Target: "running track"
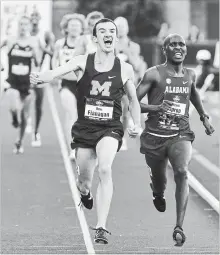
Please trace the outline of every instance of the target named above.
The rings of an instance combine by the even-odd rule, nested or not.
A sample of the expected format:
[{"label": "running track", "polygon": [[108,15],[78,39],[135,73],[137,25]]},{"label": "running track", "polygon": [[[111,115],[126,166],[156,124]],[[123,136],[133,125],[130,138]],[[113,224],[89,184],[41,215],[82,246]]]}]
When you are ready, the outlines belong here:
[{"label": "running track", "polygon": [[[1,242],[2,254],[83,254],[87,252],[70,189],[51,113],[47,98],[44,104],[44,113],[41,128],[41,133],[43,144],[42,148],[34,148],[30,147],[31,136],[27,135],[25,139],[25,154],[17,156],[12,154],[12,147],[16,137],[16,132],[10,125],[11,120],[7,108],[7,101],[3,95],[1,105],[1,185],[1,203],[2,207],[1,222]],[[175,221],[175,204],[173,175],[171,170],[167,170],[168,184],[166,193],[167,203],[167,210],[164,214],[157,212],[152,203],[148,172],[144,162],[144,157],[139,152],[138,139],[129,141],[129,151],[118,153],[113,166],[114,193],[112,205],[108,220],[108,229],[113,233],[109,238],[109,245],[94,245],[95,253],[99,253],[120,254],[118,253],[143,254],[218,254],[218,242],[219,215],[196,193],[191,188],[184,228],[187,235],[187,240],[183,247],[175,247],[171,237]],[[197,135],[194,145],[198,152],[218,166],[218,144],[217,133],[212,137],[206,136],[196,113],[192,113],[191,124]],[[214,196],[218,199],[218,178],[197,161],[193,159],[190,166],[191,171]],[[84,210],[88,226],[95,226],[96,221],[95,208],[91,211]],[[57,91],[55,91],[55,97],[60,116],[63,116]],[[220,115],[212,114],[214,125],[218,123]],[[97,186],[97,172],[94,177],[94,194]],[[208,104],[208,108],[212,111],[216,106]],[[94,233],[90,231],[92,238]]]}]

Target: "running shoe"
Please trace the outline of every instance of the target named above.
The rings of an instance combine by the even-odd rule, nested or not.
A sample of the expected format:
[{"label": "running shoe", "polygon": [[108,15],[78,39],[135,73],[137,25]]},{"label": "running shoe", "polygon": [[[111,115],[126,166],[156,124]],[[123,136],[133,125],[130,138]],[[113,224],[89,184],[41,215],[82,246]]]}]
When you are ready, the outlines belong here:
[{"label": "running shoe", "polygon": [[90,192],[86,195],[82,195],[84,194],[80,193],[81,197],[81,202],[84,206],[86,208],[90,210],[92,209],[93,205],[93,198],[91,192],[89,191]]},{"label": "running shoe", "polygon": [[12,124],[14,128],[18,128],[20,124],[19,123],[17,116],[17,114],[13,115],[12,116]]},{"label": "running shoe", "polygon": [[105,229],[101,227],[97,228],[91,228],[96,231],[95,235],[94,240],[96,243],[104,244],[108,244],[107,234],[111,234],[110,232]]},{"label": "running shoe", "polygon": [[163,196],[159,195],[156,195],[154,192],[153,195],[153,202],[156,209],[160,212],[165,212],[166,208],[166,201],[164,196],[162,195]]},{"label": "running shoe", "polygon": [[[165,198],[163,194],[161,195],[156,194],[153,192],[153,202],[156,209],[160,212],[165,212],[166,208],[166,202]],[[153,187],[152,183],[150,183],[150,185],[150,186],[153,191]]]},{"label": "running shoe", "polygon": [[17,154],[21,154],[25,151],[24,150],[22,146],[21,141],[20,143],[19,141],[15,143],[15,146],[13,150],[13,153]]},{"label": "running shoe", "polygon": [[41,142],[41,137],[39,133],[37,133],[33,135],[32,138],[32,144],[31,142],[32,147],[41,147],[42,143]]}]

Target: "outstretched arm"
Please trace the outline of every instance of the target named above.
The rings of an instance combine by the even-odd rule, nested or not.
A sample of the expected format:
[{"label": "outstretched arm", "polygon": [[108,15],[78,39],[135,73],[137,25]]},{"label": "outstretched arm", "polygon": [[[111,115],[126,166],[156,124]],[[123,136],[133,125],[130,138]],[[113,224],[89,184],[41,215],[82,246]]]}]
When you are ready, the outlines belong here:
[{"label": "outstretched arm", "polygon": [[85,60],[85,56],[80,55],[73,58],[70,61],[63,65],[58,67],[53,70],[49,70],[44,72],[36,73],[32,73],[30,76],[31,83],[34,85],[36,85],[39,83],[46,83],[50,82],[54,79],[62,76],[73,71],[84,70]]}]

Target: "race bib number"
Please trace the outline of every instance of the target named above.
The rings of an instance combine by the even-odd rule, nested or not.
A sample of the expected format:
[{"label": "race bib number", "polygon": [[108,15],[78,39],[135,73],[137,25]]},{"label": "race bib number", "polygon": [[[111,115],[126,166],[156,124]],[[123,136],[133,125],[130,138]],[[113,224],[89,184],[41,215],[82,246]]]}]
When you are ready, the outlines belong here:
[{"label": "race bib number", "polygon": [[12,73],[16,75],[28,75],[29,73],[29,66],[24,65],[20,64],[18,65],[12,65]]},{"label": "race bib number", "polygon": [[187,95],[181,95],[173,93],[166,93],[164,97],[164,101],[168,101],[172,103],[171,110],[167,111],[160,115],[158,122],[159,127],[163,129],[172,130],[178,131],[180,128],[179,124],[181,116],[184,116],[186,113],[186,109],[188,101],[187,99]]},{"label": "race bib number", "polygon": [[168,101],[172,102],[171,110],[166,112],[169,114],[180,115],[185,115],[186,111],[186,108],[188,101],[186,98],[186,96],[173,94],[167,93],[166,92],[164,99],[164,101]]},{"label": "race bib number", "polygon": [[92,120],[103,121],[107,121],[112,120],[113,116],[113,114],[114,102],[111,100],[100,100],[92,98],[86,98],[85,110],[84,117],[87,119]]}]

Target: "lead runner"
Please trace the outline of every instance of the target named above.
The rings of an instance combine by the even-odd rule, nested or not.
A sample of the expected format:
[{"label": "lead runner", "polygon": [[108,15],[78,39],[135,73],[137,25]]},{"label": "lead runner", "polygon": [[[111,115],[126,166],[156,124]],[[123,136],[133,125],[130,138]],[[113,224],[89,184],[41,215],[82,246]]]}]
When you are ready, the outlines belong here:
[{"label": "lead runner", "polygon": [[77,185],[81,195],[81,203],[88,209],[92,209],[93,205],[93,198],[91,192],[92,181],[97,157],[98,161],[99,183],[96,196],[98,221],[96,227],[95,242],[108,244],[106,225],[107,218],[109,211],[113,193],[112,170],[112,164],[118,150],[120,149],[124,132],[120,118],[122,113],[121,102],[125,90],[129,99],[129,107],[134,124],[133,128],[128,129],[129,137],[136,137],[139,133],[141,129],[140,118],[140,106],[136,94],[134,82],[134,72],[132,66],[125,62],[119,60],[114,53],[117,36],[117,28],[115,24],[112,20],[104,18],[98,21],[93,28],[93,39],[97,46],[97,52],[92,54],[73,57],[69,62],[53,70],[42,73],[31,73],[31,81],[33,85],[40,83],[49,82],[53,79],[68,73],[74,71],[78,78],[76,98],[77,96],[78,119],[72,128],[72,134],[73,138],[72,149],[76,148],[76,162],[79,172]]}]

